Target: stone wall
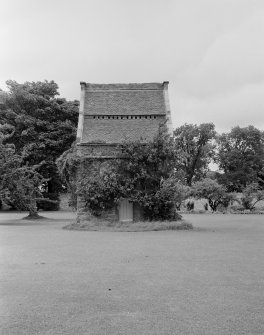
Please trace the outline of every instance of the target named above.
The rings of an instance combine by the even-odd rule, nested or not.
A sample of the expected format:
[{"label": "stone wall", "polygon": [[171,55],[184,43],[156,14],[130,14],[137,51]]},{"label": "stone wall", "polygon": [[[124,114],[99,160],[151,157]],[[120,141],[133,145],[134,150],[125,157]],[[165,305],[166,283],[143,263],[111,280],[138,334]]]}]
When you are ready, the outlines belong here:
[{"label": "stone wall", "polygon": [[113,208],[105,210],[104,210],[100,216],[94,216],[85,206],[85,202],[83,197],[82,196],[78,196],[77,205],[77,222],[83,222],[101,220],[109,222],[117,222],[119,219],[117,206]]},{"label": "stone wall", "polygon": [[111,157],[115,158],[120,152],[116,144],[111,145],[102,143],[101,144],[97,143],[97,144],[90,143],[88,144],[77,144],[77,154],[82,157],[92,158],[96,157],[101,158],[99,157],[106,158]]},{"label": "stone wall", "polygon": [[[99,219],[105,221],[111,222],[118,221],[118,210],[117,206],[110,209],[104,210],[100,216],[94,216],[90,211],[85,205],[85,199],[80,193],[77,197],[77,222],[91,221],[95,221]],[[98,174],[104,169],[108,169],[109,165],[109,159],[99,159],[84,159],[79,168],[78,175],[78,179],[83,178],[84,175],[91,173],[88,171],[94,171],[92,172]],[[90,148],[84,147],[88,154]],[[98,148],[96,145],[95,147],[97,150]]]},{"label": "stone wall", "polygon": [[85,116],[84,121],[84,126],[82,138],[82,143],[104,142],[109,144],[114,143],[121,143],[125,141],[135,141],[139,140],[142,142],[146,142],[152,140],[157,134],[160,126],[166,122],[166,116],[162,115],[124,116],[114,116],[106,115],[104,116],[90,116],[89,118]]}]

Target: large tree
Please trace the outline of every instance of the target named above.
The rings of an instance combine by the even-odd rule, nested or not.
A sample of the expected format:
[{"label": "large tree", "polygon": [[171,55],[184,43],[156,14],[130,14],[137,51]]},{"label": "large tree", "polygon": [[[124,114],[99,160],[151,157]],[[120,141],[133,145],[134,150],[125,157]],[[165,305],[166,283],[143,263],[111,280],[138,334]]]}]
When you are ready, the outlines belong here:
[{"label": "large tree", "polygon": [[178,159],[176,167],[179,175],[180,171],[187,185],[190,186],[192,185],[193,181],[196,181],[205,176],[205,175],[208,170],[208,166],[214,154],[214,146],[212,142],[216,135],[215,128],[214,124],[210,123],[205,123],[199,125],[187,124],[175,129],[174,134],[174,141],[175,149]]},{"label": "large tree", "polygon": [[256,183],[263,184],[264,156],[264,132],[258,129],[253,126],[241,127],[238,126],[233,128],[229,133],[225,133],[219,136],[217,141],[218,145],[217,160],[219,167],[223,172],[218,178],[220,182],[226,185],[229,191],[237,191],[241,192],[246,186],[254,182]]},{"label": "large tree", "polygon": [[41,192],[41,186],[43,185],[44,181],[43,177],[38,173],[35,166],[24,165],[23,160],[21,155],[17,154],[14,144],[4,144],[2,134],[0,131],[0,199],[4,201],[11,206],[15,204],[16,208],[29,211],[29,218],[38,218],[37,209],[37,200],[44,198]]},{"label": "large tree", "polygon": [[37,171],[47,180],[43,190],[46,194],[50,193],[57,194],[60,188],[61,184],[55,161],[62,153],[70,147],[76,136],[76,130],[78,115],[78,101],[69,101],[58,97],[58,86],[54,81],[32,82],[27,82],[22,84],[9,80],[7,82],[8,90],[4,104],[0,107],[0,124],[9,128],[12,134],[6,142],[14,145],[18,154],[23,157],[23,164],[27,164],[31,166],[42,163]]}]

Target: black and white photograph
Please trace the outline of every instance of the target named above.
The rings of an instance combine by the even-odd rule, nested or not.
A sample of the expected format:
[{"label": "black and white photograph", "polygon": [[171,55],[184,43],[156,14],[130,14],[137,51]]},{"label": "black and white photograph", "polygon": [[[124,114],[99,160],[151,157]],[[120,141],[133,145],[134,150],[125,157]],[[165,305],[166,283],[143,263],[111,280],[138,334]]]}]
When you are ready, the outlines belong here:
[{"label": "black and white photograph", "polygon": [[264,335],[264,12],[264,0],[0,0],[0,335]]}]

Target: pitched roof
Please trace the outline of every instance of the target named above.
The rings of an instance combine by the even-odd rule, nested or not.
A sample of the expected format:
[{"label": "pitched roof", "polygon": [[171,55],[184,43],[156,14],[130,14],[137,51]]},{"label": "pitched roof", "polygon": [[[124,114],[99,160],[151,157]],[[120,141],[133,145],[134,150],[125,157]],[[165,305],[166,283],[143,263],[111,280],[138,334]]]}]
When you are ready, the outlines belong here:
[{"label": "pitched roof", "polygon": [[150,83],[146,84],[85,84],[84,114],[101,115],[138,115],[161,114],[165,114],[166,112],[163,94],[163,85],[159,83]]},{"label": "pitched roof", "polygon": [[124,141],[131,141],[140,140],[144,142],[152,139],[158,131],[159,125],[165,123],[168,118],[169,108],[168,99],[164,92],[167,90],[168,82],[160,83],[124,84],[93,84],[81,82],[81,99],[79,121],[77,137],[79,143],[120,143]]},{"label": "pitched roof", "polygon": [[162,90],[163,88],[163,83],[120,83],[112,84],[114,83],[106,84],[95,84],[91,83],[81,82],[81,84],[84,84],[87,90],[93,91],[96,90],[104,90],[102,91],[109,90],[158,90],[156,89]]}]

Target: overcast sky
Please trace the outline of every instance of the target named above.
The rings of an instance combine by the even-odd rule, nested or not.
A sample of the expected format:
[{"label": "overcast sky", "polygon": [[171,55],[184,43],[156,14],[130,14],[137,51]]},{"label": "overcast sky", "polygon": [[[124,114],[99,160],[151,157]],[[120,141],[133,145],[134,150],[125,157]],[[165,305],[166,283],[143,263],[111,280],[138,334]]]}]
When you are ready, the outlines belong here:
[{"label": "overcast sky", "polygon": [[186,123],[213,122],[219,132],[228,131],[236,125],[244,126],[252,124],[264,131],[264,0],[0,0],[0,88],[5,89],[5,80],[12,79],[19,82],[32,81],[53,80],[58,83],[61,96],[70,99],[80,99],[80,81],[99,83],[160,82],[169,81],[169,92],[174,128]]}]

